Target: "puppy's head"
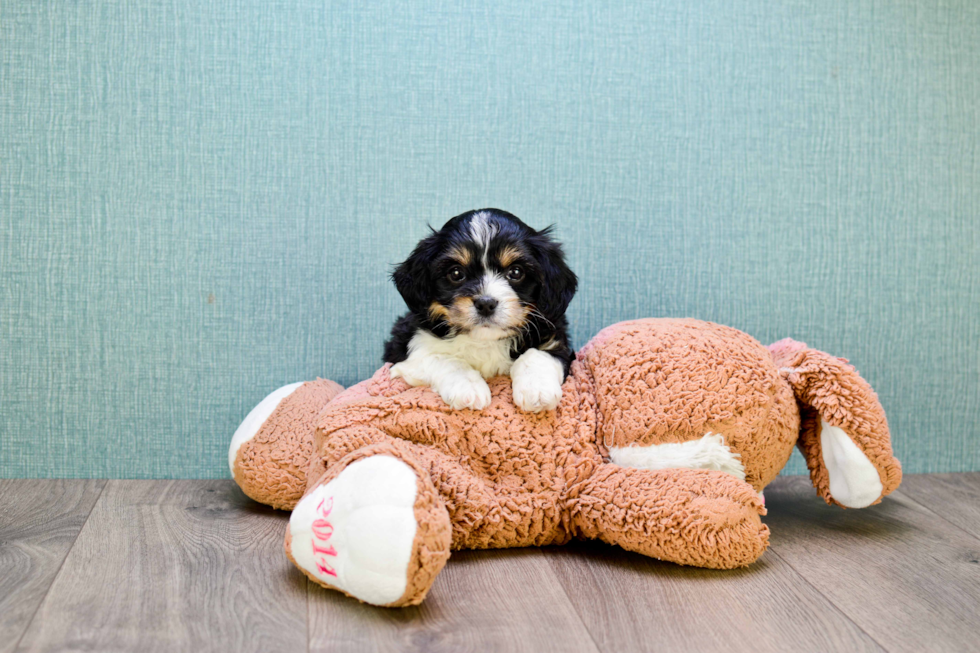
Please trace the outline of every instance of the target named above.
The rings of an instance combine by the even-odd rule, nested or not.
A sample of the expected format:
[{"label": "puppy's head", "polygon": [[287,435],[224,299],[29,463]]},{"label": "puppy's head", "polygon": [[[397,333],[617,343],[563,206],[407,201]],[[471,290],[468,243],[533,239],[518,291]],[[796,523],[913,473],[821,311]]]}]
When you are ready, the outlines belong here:
[{"label": "puppy's head", "polygon": [[495,209],[484,209],[466,213],[452,219],[442,228],[421,241],[406,261],[398,266],[392,276],[398,290],[411,310],[426,328],[443,337],[466,333],[477,339],[494,340],[514,336],[525,336],[542,341],[563,315],[576,290],[577,278],[565,263],[561,246],[550,237],[550,227],[537,232],[511,214]]}]

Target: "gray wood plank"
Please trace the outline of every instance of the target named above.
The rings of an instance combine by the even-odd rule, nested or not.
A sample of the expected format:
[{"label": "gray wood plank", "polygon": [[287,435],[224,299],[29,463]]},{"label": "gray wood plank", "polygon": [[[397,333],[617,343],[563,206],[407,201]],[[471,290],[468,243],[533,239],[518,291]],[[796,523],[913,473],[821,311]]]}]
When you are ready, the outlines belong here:
[{"label": "gray wood plank", "polygon": [[748,568],[722,571],[685,567],[652,559],[598,542],[581,542],[549,551],[550,562],[602,652],[649,651],[749,651],[753,653],[799,651],[882,651],[880,647],[786,564],[768,553]]},{"label": "gray wood plank", "polygon": [[281,544],[288,515],[253,503],[230,481],[109,481],[20,644],[22,650],[173,651],[301,651],[306,650],[306,581],[291,572]]},{"label": "gray wood plank", "polygon": [[391,609],[372,607],[310,583],[310,651],[378,652],[383,651],[521,651],[536,652],[559,651],[597,651],[588,632],[573,608],[540,549],[515,549],[511,550],[454,552],[423,604],[413,608]]},{"label": "gray wood plank", "polygon": [[900,652],[977,650],[980,622],[980,542],[898,491],[877,506],[859,510],[844,510],[836,506],[827,506],[815,493],[806,477],[781,478],[765,490],[769,515],[766,520],[772,530],[772,550],[888,651]]},{"label": "gray wood plank", "polygon": [[0,653],[8,653],[14,649],[48,590],[105,484],[103,480],[74,480],[0,479]]},{"label": "gray wood plank", "polygon": [[902,493],[931,510],[936,514],[976,537],[980,539],[980,473],[958,473],[954,474],[933,474],[905,475],[901,487]]}]

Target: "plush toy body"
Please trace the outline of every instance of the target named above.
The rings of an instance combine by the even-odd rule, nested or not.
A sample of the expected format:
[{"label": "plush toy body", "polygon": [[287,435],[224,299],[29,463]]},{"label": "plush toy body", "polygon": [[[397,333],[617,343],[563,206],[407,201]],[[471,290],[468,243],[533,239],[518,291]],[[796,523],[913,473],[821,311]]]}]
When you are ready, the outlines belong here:
[{"label": "plush toy body", "polygon": [[534,546],[564,543],[574,537],[599,539],[658,559],[711,568],[735,568],[756,561],[769,543],[761,491],[783,468],[795,444],[802,450],[819,494],[827,501],[850,507],[870,506],[899,485],[902,469],[892,454],[885,416],[873,391],[846,362],[787,339],[768,348],[735,329],[699,321],[651,319],[620,323],[598,333],[576,356],[556,410],[535,414],[521,412],[514,404],[507,378],[491,379],[492,402],[484,411],[450,409],[433,391],[392,378],[386,365],[371,378],[346,390],[327,380],[289,386],[271,395],[250,414],[233,440],[230,460],[236,481],[255,500],[293,511],[286,536],[286,554],[311,580],[376,605],[399,606],[420,603],[453,549]]}]

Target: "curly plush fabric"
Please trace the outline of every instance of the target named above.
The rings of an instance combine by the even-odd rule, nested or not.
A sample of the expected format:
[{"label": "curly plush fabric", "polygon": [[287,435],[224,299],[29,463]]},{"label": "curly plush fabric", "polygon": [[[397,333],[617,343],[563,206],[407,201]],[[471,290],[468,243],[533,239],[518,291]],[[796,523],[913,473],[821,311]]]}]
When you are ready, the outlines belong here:
[{"label": "curly plush fabric", "polygon": [[603,465],[590,477],[570,507],[578,536],[597,539],[652,557],[687,565],[724,569],[748,565],[757,559],[768,545],[769,528],[761,524],[760,515],[765,514],[761,500],[750,486],[723,472],[687,469],[649,470]]},{"label": "curly plush fabric", "polygon": [[342,386],[331,380],[319,379],[303,384],[282,400],[252,438],[241,445],[235,458],[234,478],[245,494],[257,501],[281,509],[291,509],[301,497],[306,488],[307,473],[313,448],[313,437],[317,417],[330,401],[343,391]]},{"label": "curly plush fabric", "polygon": [[[534,414],[523,412],[514,405],[509,378],[490,379],[492,402],[484,411],[450,409],[435,392],[391,378],[388,366],[334,398],[308,422],[290,421],[285,401],[262,428],[268,439],[283,438],[283,448],[265,444],[278,458],[267,458],[265,471],[254,446],[246,470],[236,471],[236,480],[256,486],[274,479],[294,484],[288,491],[280,483],[275,496],[291,498],[322,488],[354,461],[383,454],[404,462],[416,476],[415,532],[403,596],[384,605],[407,605],[421,602],[447,557],[449,549],[559,545],[574,537],[598,539],[653,557],[682,564],[727,569],[751,564],[767,548],[769,531],[760,518],[766,513],[759,492],[777,475],[798,442],[820,494],[832,501],[818,435],[820,420],[843,429],[881,477],[882,496],[895,489],[900,479],[900,465],[892,456],[884,414],[872,390],[848,364],[789,340],[768,348],[736,329],[694,320],[647,319],[621,323],[601,331],[577,354],[556,410]],[[718,448],[745,476],[698,467],[697,457],[674,468],[631,468],[610,463],[609,450],[639,447],[655,456],[660,445],[672,445],[671,461],[677,461],[677,446],[697,441]],[[292,458],[288,474],[274,471],[288,458],[282,451],[309,446],[313,454]],[[345,591],[344,580],[304,570],[315,582]]]},{"label": "curly plush fabric", "polygon": [[616,324],[599,332],[578,354],[595,379],[599,423],[597,437],[600,450],[605,456],[609,448],[691,441],[713,432],[722,435],[727,446],[741,455],[746,481],[759,491],[775,478],[788,460],[800,430],[793,391],[780,376],[767,349],[747,334],[726,326],[694,320],[645,319]]}]

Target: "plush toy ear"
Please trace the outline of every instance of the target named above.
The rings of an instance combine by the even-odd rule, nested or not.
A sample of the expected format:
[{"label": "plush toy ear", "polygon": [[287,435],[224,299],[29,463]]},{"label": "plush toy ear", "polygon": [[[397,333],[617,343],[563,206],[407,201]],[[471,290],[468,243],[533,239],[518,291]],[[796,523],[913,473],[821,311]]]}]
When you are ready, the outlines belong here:
[{"label": "plush toy ear", "polygon": [[806,460],[814,486],[827,503],[833,503],[850,508],[859,508],[874,504],[899,486],[902,476],[901,465],[893,455],[885,412],[872,388],[845,359],[837,358],[790,339],[786,339],[768,346],[782,376],[791,385],[800,407],[801,429],[798,445]]},{"label": "plush toy ear", "polygon": [[564,261],[564,253],[560,244],[551,239],[552,225],[535,233],[527,239],[533,251],[542,276],[541,286],[536,304],[539,311],[550,320],[555,321],[564,314],[577,289],[577,277]]},{"label": "plush toy ear", "polygon": [[429,304],[432,282],[429,264],[438,254],[438,234],[434,232],[419,243],[407,259],[396,267],[391,276],[398,291],[411,311],[418,314],[424,314]]}]

